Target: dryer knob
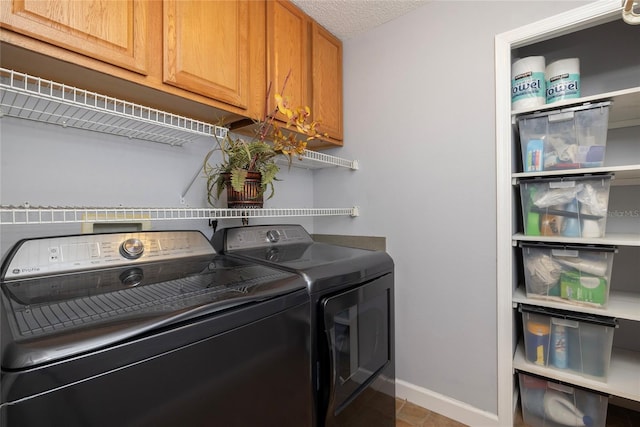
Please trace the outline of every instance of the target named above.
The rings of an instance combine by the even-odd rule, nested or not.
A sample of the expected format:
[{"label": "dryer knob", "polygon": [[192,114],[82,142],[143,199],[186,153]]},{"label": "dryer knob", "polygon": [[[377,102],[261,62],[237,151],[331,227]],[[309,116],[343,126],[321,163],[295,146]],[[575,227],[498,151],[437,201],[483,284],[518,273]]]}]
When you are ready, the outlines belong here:
[{"label": "dryer knob", "polygon": [[144,250],[144,246],[143,242],[139,239],[135,238],[129,238],[122,243],[120,247],[120,252],[122,256],[128,259],[137,259],[143,254]]},{"label": "dryer knob", "polygon": [[266,237],[269,243],[276,243],[278,242],[280,238],[280,234],[278,230],[273,229],[268,231],[267,230]]}]

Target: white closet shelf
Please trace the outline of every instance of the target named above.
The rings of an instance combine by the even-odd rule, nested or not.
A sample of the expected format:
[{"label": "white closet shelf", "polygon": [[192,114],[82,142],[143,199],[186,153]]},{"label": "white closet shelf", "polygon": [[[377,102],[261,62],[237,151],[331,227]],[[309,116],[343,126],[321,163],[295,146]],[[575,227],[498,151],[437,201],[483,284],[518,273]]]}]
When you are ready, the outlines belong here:
[{"label": "white closet shelf", "polygon": [[280,208],[246,209],[196,208],[149,208],[127,207],[32,207],[0,206],[0,224],[4,225],[33,224],[52,224],[98,222],[118,222],[136,220],[147,220],[151,221],[172,220],[248,218],[329,216],[349,216],[354,217],[359,215],[358,207],[344,208]]},{"label": "white closet shelf", "polygon": [[523,110],[512,111],[512,117],[522,114],[557,109],[561,107],[565,107],[601,101],[613,101],[610,107],[609,114],[609,129],[636,126],[640,125],[640,86],[631,88],[574,99],[570,99]]},{"label": "white closet shelf", "polygon": [[608,374],[607,381],[598,381],[565,371],[536,365],[528,362],[525,357],[524,343],[520,342],[516,350],[513,361],[513,367],[518,370],[556,379],[567,383],[587,388],[627,399],[640,401],[640,369],[636,368],[640,365],[640,353],[620,348],[613,347]]}]

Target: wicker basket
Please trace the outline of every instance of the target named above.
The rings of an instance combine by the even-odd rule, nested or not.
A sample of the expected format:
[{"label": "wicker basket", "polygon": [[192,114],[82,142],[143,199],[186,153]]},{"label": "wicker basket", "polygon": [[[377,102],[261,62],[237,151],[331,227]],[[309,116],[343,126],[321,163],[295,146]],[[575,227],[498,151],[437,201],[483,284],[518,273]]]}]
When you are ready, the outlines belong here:
[{"label": "wicker basket", "polygon": [[237,209],[255,209],[262,208],[264,203],[263,194],[261,191],[261,185],[262,177],[259,172],[248,172],[245,182],[243,191],[239,192],[234,190],[231,185],[231,174],[223,174],[227,191],[227,204],[228,208]]}]

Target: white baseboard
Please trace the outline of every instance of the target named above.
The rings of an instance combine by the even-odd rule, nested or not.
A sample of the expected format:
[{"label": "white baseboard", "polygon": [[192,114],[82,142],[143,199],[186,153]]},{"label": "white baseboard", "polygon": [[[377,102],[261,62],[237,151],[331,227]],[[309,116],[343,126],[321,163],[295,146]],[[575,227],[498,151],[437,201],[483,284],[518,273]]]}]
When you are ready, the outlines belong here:
[{"label": "white baseboard", "polygon": [[396,379],[396,397],[403,399],[429,410],[437,413],[469,426],[478,427],[500,427],[497,415],[481,410],[470,405],[416,385],[407,382],[402,380]]}]

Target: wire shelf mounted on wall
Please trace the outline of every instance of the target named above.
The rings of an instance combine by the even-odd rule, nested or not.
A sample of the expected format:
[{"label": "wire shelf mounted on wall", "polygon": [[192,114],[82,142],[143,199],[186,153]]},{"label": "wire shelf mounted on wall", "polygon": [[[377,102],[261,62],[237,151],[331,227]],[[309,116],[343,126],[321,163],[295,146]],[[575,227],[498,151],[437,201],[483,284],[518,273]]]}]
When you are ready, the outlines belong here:
[{"label": "wire shelf mounted on wall", "polygon": [[[227,128],[207,123],[70,86],[0,67],[0,117],[8,116],[115,135],[178,146],[191,142],[201,137],[213,137],[224,138],[228,132]],[[299,160],[295,161],[292,166],[311,169],[335,166],[349,168],[354,170],[358,169],[358,161],[344,159],[326,154],[307,150]]]},{"label": "wire shelf mounted on wall", "polygon": [[[335,166],[336,167],[342,167],[354,170],[358,170],[359,164],[357,160],[349,160],[327,154],[309,150],[305,150],[305,151],[300,159],[294,158],[291,164],[294,167],[312,169],[317,169]],[[276,160],[278,164],[288,165],[288,160],[283,157]]]},{"label": "wire shelf mounted on wall", "polygon": [[[134,139],[161,143],[179,147],[203,137],[212,138],[225,138],[228,132],[227,128],[210,124],[60,83],[0,67],[0,118],[5,116],[126,137]],[[118,222],[124,219],[141,218],[152,220],[246,218],[320,216],[359,216],[358,208],[295,208],[246,210],[201,208],[146,208],[124,207],[113,208],[32,206],[26,204],[22,206],[0,206],[0,224],[41,224],[93,222],[97,220],[108,222]],[[300,159],[294,159],[292,166],[309,169],[340,167],[357,170],[359,162],[322,153],[306,150]],[[181,196],[181,202],[198,175],[199,170]]]},{"label": "wire shelf mounted on wall", "polygon": [[7,69],[0,67],[0,116],[9,116],[64,126],[117,135],[178,146],[191,142],[201,137],[226,136],[226,128],[191,119],[78,88]]},{"label": "wire shelf mounted on wall", "polygon": [[61,224],[95,222],[120,222],[135,219],[140,219],[153,221],[170,220],[186,220],[250,218],[328,216],[349,216],[354,217],[359,215],[358,207],[346,208],[276,208],[254,209],[187,208],[159,208],[105,207],[45,207],[24,205],[26,206],[0,206],[0,225],[49,224]]}]

